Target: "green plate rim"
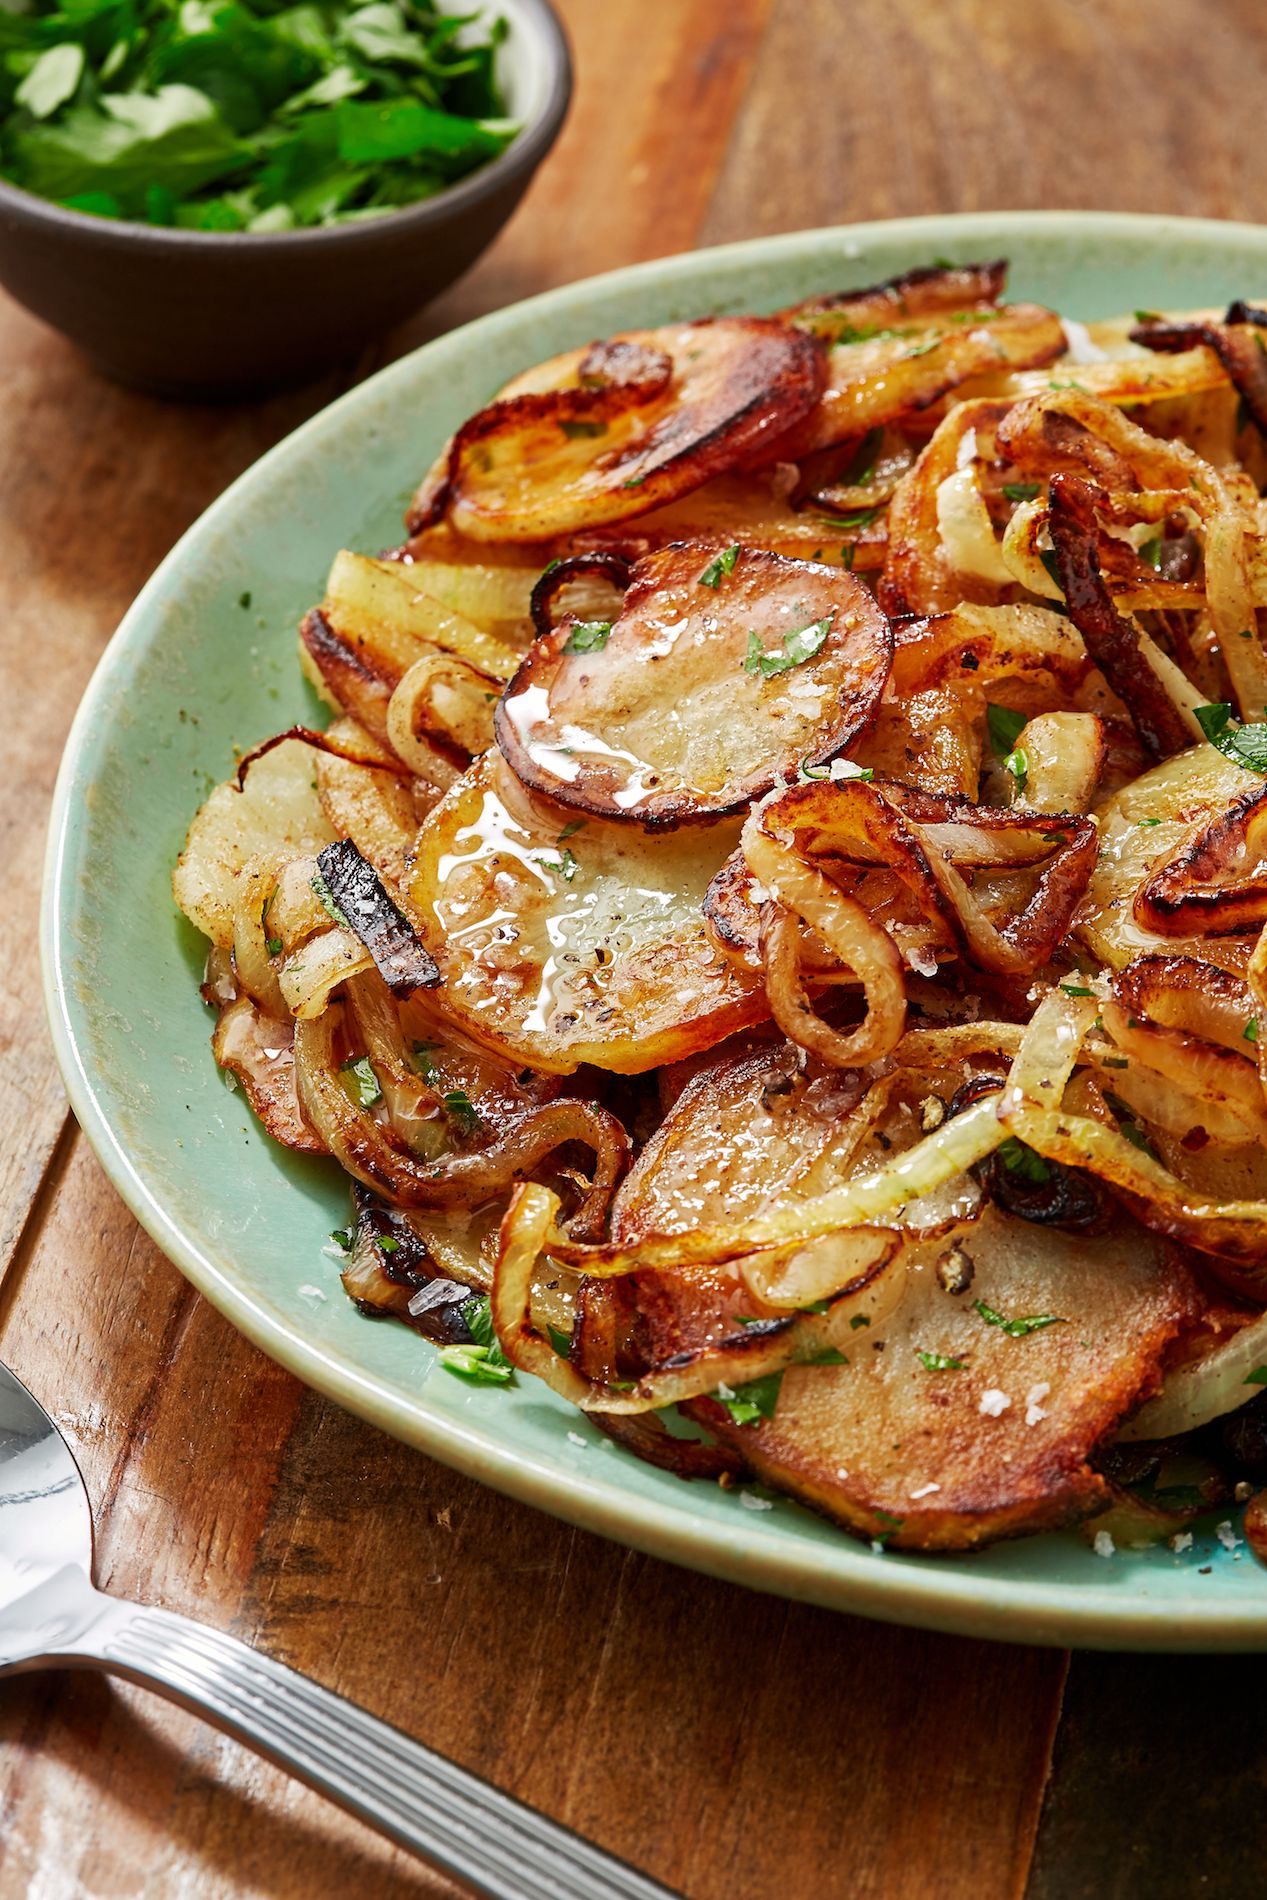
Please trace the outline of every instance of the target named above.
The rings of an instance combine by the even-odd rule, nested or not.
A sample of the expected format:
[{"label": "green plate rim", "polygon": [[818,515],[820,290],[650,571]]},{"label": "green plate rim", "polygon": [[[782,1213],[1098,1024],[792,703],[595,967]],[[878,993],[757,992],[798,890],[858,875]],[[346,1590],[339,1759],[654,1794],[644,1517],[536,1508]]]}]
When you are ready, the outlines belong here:
[{"label": "green plate rim", "polygon": [[1260,1607],[1216,1605],[1181,1624],[1165,1599],[1124,1600],[1121,1590],[1091,1580],[1074,1595],[1067,1584],[983,1577],[957,1558],[877,1557],[842,1532],[838,1542],[781,1545],[758,1520],[711,1524],[690,1509],[690,1487],[666,1476],[666,1497],[649,1503],[621,1490],[614,1463],[604,1465],[599,1481],[524,1452],[449,1416],[430,1415],[424,1397],[409,1405],[379,1390],[374,1374],[283,1321],[235,1277],[227,1254],[213,1251],[167,1216],[160,1188],[142,1175],[115,1127],[89,1059],[83,1007],[66,982],[67,926],[77,895],[68,885],[67,862],[78,820],[77,801],[92,782],[90,759],[116,678],[154,636],[148,621],[167,584],[242,506],[339,428],[367,397],[411,380],[421,360],[472,347],[530,319],[581,307],[592,293],[678,286],[709,266],[860,255],[869,244],[900,244],[916,257],[969,246],[1006,250],[1010,242],[1081,236],[1259,253],[1267,267],[1267,230],[1246,223],[1123,213],[1040,211],[945,215],[838,226],[743,241],[626,267],[509,306],[435,340],[350,390],[267,452],[231,484],[177,542],[138,596],[98,661],[69,733],[52,803],[40,921],[40,945],[45,1002],[55,1054],[73,1111],[114,1187],[149,1235],[199,1292],[260,1349],[338,1404],[465,1474],[535,1507],[640,1550],[748,1586],[883,1620],[1014,1642],[1155,1650],[1239,1650],[1267,1648],[1267,1587]]}]

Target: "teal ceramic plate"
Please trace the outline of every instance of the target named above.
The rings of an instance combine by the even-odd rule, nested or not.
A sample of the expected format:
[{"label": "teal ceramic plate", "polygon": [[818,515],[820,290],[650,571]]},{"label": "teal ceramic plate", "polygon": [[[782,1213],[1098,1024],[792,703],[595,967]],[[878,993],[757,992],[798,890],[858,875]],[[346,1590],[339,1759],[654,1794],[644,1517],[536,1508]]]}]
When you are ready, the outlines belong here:
[{"label": "teal ceramic plate", "polygon": [[858,1613],[978,1635],[1046,1643],[1178,1649],[1267,1647],[1267,1577],[1245,1553],[1224,1550],[1209,1527],[1182,1558],[1162,1548],[1099,1559],[1074,1535],[1024,1540],[972,1555],[934,1558],[873,1552],[788,1501],[757,1511],[715,1485],[686,1483],[634,1461],[529,1378],[510,1390],[471,1388],[434,1365],[433,1349],[404,1328],[363,1318],[345,1298],[323,1245],[346,1217],[346,1191],[334,1165],[303,1160],[274,1147],[220,1080],[209,1051],[209,1020],[196,992],[203,944],[174,912],[167,878],[190,815],[241,747],[314,712],[296,666],[294,629],[340,545],[372,551],[397,539],[404,500],[446,434],[519,368],[613,330],[719,311],[766,310],[808,293],[869,283],[934,258],[1011,257],[1011,290],[1084,320],[1138,307],[1180,307],[1267,296],[1267,232],[1240,225],[1098,215],[1004,214],[858,226],[756,241],[644,265],[548,294],[434,342],[345,396],[245,473],[183,539],[145,588],[104,655],[75,721],[56,793],[43,914],[44,971],[56,1049],[76,1113],[118,1191],[176,1265],[244,1334],[306,1381],[380,1427],[505,1493],[652,1553],[756,1587]]}]

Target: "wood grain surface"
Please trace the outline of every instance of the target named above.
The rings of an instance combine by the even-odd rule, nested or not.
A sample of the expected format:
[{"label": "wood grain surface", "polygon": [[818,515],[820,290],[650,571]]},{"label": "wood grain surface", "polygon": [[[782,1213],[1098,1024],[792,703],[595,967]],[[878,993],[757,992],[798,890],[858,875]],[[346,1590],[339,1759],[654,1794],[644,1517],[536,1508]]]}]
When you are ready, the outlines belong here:
[{"label": "wood grain surface", "polygon": [[[507,232],[465,282],[344,376],[249,408],[197,409],[155,403],[107,385],[58,338],[0,299],[0,559],[6,606],[0,644],[9,768],[0,778],[5,898],[0,925],[0,1353],[54,1409],[78,1451],[95,1501],[101,1584],[231,1628],[641,1864],[694,1900],[1101,1900],[1261,1892],[1267,1755],[1259,1738],[1261,1662],[1075,1657],[1062,1656],[889,1629],[747,1593],[655,1563],[498,1498],[335,1410],[263,1358],[197,1297],[135,1227],[69,1119],[40,1018],[34,923],[47,800],[76,698],[119,615],[172,541],[241,468],[354,377],[441,329],[559,282],[696,244],[841,220],[989,207],[1083,206],[1257,218],[1267,187],[1253,160],[1267,66],[1267,13],[1256,0],[673,0],[560,0],[578,61],[578,94],[563,138]],[[196,1722],[140,1691],[85,1676],[7,1681],[0,1696],[0,1895],[62,1900],[131,1896],[442,1896],[457,1890]]]}]

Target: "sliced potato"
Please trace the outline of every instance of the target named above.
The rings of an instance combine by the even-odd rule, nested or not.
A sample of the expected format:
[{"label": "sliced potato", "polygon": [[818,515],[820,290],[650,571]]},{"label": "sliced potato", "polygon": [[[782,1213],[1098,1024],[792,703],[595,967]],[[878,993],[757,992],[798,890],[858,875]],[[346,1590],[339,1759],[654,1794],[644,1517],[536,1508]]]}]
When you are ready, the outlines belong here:
[{"label": "sliced potato", "polygon": [[[893,1315],[860,1336],[848,1365],[790,1369],[783,1378],[773,1419],[740,1427],[716,1399],[694,1400],[686,1409],[724,1442],[739,1448],[753,1471],[862,1536],[908,1549],[963,1549],[1076,1521],[1108,1505],[1111,1487],[1088,1463],[1093,1450],[1131,1409],[1158,1389],[1167,1348],[1200,1317],[1200,1298],[1173,1248],[1123,1218],[1108,1234],[1067,1234],[987,1210],[958,1239],[971,1264],[971,1285],[964,1294],[950,1295],[938,1279],[937,1263],[947,1252],[946,1240],[910,1249],[908,1293]],[[980,1307],[1008,1322],[1047,1317],[1059,1321],[1013,1337]]]},{"label": "sliced potato", "polygon": [[459,1028],[484,1047],[547,1072],[566,1073],[589,1061],[620,1073],[637,1073],[706,1046],[767,1013],[761,984],[732,969],[705,937],[701,905],[710,878],[736,842],[736,825],[656,839],[600,820],[578,821],[567,808],[524,791],[497,752],[484,755],[425,820],[417,840],[415,869],[406,909],[443,974],[436,1003]]},{"label": "sliced potato", "polygon": [[317,796],[314,748],[300,740],[287,739],[253,759],[240,786],[236,778],[218,786],[197,813],[172,876],[173,892],[177,905],[195,926],[222,948],[232,948],[239,883],[254,859],[314,854],[336,838]]},{"label": "sliced potato", "polygon": [[747,549],[688,543],[649,557],[636,568],[616,623],[577,623],[571,615],[534,645],[496,708],[496,732],[503,752],[521,783],[600,817],[662,828],[742,810],[808,758],[818,765],[842,753],[873,716],[888,677],[893,635],[869,592],[849,572]]},{"label": "sliced potato", "polygon": [[285,1146],[302,1152],[327,1153],[326,1145],[303,1118],[296,1089],[293,1047],[294,1023],[288,1017],[285,1022],[263,1014],[248,997],[239,997],[222,1012],[211,1042],[217,1064],[240,1082],[252,1109],[272,1137]]},{"label": "sliced potato", "polygon": [[[457,434],[449,454],[447,516],[455,530],[480,541],[539,541],[561,533],[647,513],[730,468],[787,429],[810,409],[823,383],[822,353],[810,338],[769,319],[724,317],[629,334],[541,367],[531,381],[472,417]],[[628,378],[614,368],[622,351],[637,359],[637,370]]]}]

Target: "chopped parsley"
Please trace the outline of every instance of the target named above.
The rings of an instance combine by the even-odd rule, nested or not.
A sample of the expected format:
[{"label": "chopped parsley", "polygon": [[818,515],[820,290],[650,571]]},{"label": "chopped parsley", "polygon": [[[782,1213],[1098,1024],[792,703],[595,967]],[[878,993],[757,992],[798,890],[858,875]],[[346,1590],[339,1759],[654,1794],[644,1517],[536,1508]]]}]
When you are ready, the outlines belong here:
[{"label": "chopped parsley", "polygon": [[612,631],[612,623],[604,621],[579,622],[573,626],[563,647],[564,654],[581,654],[602,650],[608,642]]},{"label": "chopped parsley", "polygon": [[784,636],[783,652],[767,653],[755,631],[750,633],[744,671],[768,679],[802,664],[816,656],[828,639],[834,611],[822,620]]},{"label": "chopped parsley", "polygon": [[974,1310],[990,1325],[998,1328],[1008,1337],[1023,1337],[1052,1325],[1068,1323],[1064,1318],[1047,1314],[1031,1315],[1009,1319],[979,1298],[974,1304]]},{"label": "chopped parsley", "polygon": [[355,1242],[353,1229],[340,1230],[336,1229],[331,1232],[330,1239],[346,1254],[350,1254],[353,1250]]},{"label": "chopped parsley", "polygon": [[535,860],[547,871],[562,877],[565,882],[571,882],[579,866],[578,861],[569,848],[564,848],[559,859],[554,860],[537,853]]},{"label": "chopped parsley", "polygon": [[463,1089],[451,1089],[445,1093],[442,1099],[445,1113],[458,1121],[468,1130],[473,1130],[483,1126],[483,1118]]},{"label": "chopped parsley", "polygon": [[373,1107],[382,1099],[382,1090],[376,1073],[367,1054],[344,1061],[339,1067],[343,1087],[353,1104],[367,1110]]},{"label": "chopped parsley", "polygon": [[1015,1136],[1008,1136],[1000,1145],[997,1151],[1000,1160],[1007,1169],[1021,1178],[1036,1185],[1042,1185],[1050,1180],[1052,1172],[1050,1164],[1034,1150]]},{"label": "chopped parsley", "polygon": [[1162,537],[1159,533],[1142,544],[1138,551],[1141,561],[1156,571],[1160,568],[1162,548]]},{"label": "chopped parsley", "polygon": [[1091,997],[1094,993],[1091,989],[1085,986],[1063,981],[1058,986],[1063,993],[1072,997],[1081,998]]},{"label": "chopped parsley", "polygon": [[1041,484],[1036,482],[1024,482],[1020,483],[1004,483],[1001,492],[1006,500],[1016,503],[1025,502],[1036,498],[1041,491]]},{"label": "chopped parsley", "polygon": [[716,590],[723,577],[728,575],[733,571],[741,549],[737,543],[726,549],[707,565],[698,577],[697,584]]},{"label": "chopped parsley", "polygon": [[837,530],[857,532],[866,529],[884,510],[885,504],[881,503],[871,506],[862,508],[840,515],[827,515],[820,517],[824,526]]},{"label": "chopped parsley", "polygon": [[865,1315],[854,1315],[850,1321],[850,1326],[851,1330],[856,1330],[870,1327],[871,1321],[869,1317]]},{"label": "chopped parsley", "polygon": [[883,430],[877,427],[871,429],[864,435],[848,465],[837,478],[841,487],[865,487],[872,478],[878,452],[883,436]]},{"label": "chopped parsley", "polygon": [[438,1363],[446,1370],[472,1383],[506,1385],[513,1381],[513,1369],[500,1355],[500,1348],[496,1349],[499,1356],[494,1360],[493,1349],[479,1345],[461,1344],[444,1347],[438,1355]]},{"label": "chopped parsley", "polygon": [[1058,556],[1054,550],[1038,550],[1040,562],[1057,588],[1063,593]]},{"label": "chopped parsley", "polygon": [[1224,755],[1243,768],[1267,776],[1267,723],[1232,724],[1232,707],[1226,701],[1194,707],[1195,716],[1207,741]]},{"label": "chopped parsley", "polygon": [[1005,706],[989,703],[987,707],[987,726],[992,748],[997,756],[1005,760],[1013,751],[1020,734],[1028,722],[1028,716]]},{"label": "chopped parsley", "polygon": [[275,883],[263,901],[260,913],[260,925],[265,934],[266,951],[270,957],[278,955],[283,951],[283,940],[279,937],[268,934],[266,920],[272,904],[278,893],[279,885]]},{"label": "chopped parsley", "polygon": [[318,870],[310,880],[311,888],[323,907],[335,922],[345,928],[350,928],[347,917],[337,903],[324,876]]},{"label": "chopped parsley", "polygon": [[965,1369],[965,1362],[952,1356],[923,1350],[917,1350],[917,1356],[925,1370],[932,1372],[956,1371]]},{"label": "chopped parsley", "polygon": [[774,1416],[783,1375],[781,1370],[733,1388],[723,1384],[718,1386],[715,1396],[725,1406],[734,1422],[740,1425],[755,1423],[759,1419],[769,1420]]},{"label": "chopped parsley", "polygon": [[1252,1016],[1247,1022],[1243,1031],[1243,1038],[1253,1044],[1257,1044],[1259,1037],[1259,1025],[1257,1016]]},{"label": "chopped parsley", "polygon": [[1243,1382],[1248,1385],[1261,1386],[1267,1386],[1267,1365],[1255,1367],[1246,1377]]},{"label": "chopped parsley", "polygon": [[1015,748],[1003,759],[1003,767],[1015,780],[1018,792],[1024,792],[1027,783],[1029,770],[1029,760],[1027,752],[1022,748]]},{"label": "chopped parsley", "polygon": [[439,1047],[436,1043],[416,1041],[412,1045],[413,1067],[432,1087],[442,1080],[440,1073],[431,1057],[431,1051]]},{"label": "chopped parsley", "polygon": [[35,5],[6,15],[3,171],[14,183],[47,199],[96,216],[196,231],[273,232],[365,221],[427,198],[499,156],[513,136],[493,67],[506,24],[479,29],[433,0],[369,0],[369,4],[175,4],[173,0],[81,0],[73,6]]},{"label": "chopped parsley", "polygon": [[560,421],[558,426],[565,437],[569,439],[584,439],[599,438],[607,434],[608,424],[602,420],[565,419]]},{"label": "chopped parsley", "polygon": [[547,1326],[547,1332],[552,1348],[558,1356],[565,1359],[569,1358],[572,1344],[572,1335],[552,1326]]},{"label": "chopped parsley", "polygon": [[566,824],[560,832],[556,842],[560,845],[586,827],[588,821],[584,819],[575,819]]},{"label": "chopped parsley", "polygon": [[1135,322],[1142,324],[1158,323],[1163,320],[1160,312],[1137,308],[1134,312]]},{"label": "chopped parsley", "polygon": [[384,1254],[390,1255],[399,1250],[401,1243],[398,1238],[386,1235],[375,1235],[375,1243]]}]

